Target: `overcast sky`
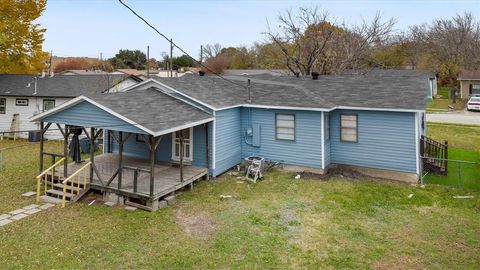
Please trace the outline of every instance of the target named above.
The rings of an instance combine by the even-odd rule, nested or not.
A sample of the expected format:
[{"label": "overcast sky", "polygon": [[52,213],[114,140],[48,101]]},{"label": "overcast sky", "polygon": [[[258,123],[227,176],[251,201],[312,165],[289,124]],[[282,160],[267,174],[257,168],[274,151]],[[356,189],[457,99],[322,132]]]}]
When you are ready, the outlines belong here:
[{"label": "overcast sky", "polygon": [[[378,10],[385,19],[393,17],[397,20],[396,31],[406,30],[410,25],[429,22],[436,18],[443,17],[447,18],[466,11],[471,12],[480,20],[480,0],[460,1],[293,1],[183,1],[125,0],[126,3],[193,56],[199,56],[200,44],[219,43],[225,46],[251,45],[256,41],[264,41],[263,33],[267,27],[267,18],[271,26],[276,26],[277,15],[286,9],[295,9],[301,6],[312,6],[317,5],[326,10],[338,21],[354,24],[372,18]],[[168,43],[149,28],[116,0],[48,0],[46,11],[38,21],[46,29],[44,50],[48,51],[52,50],[55,56],[75,56],[98,57],[102,51],[104,58],[112,57],[120,49],[138,49],[146,51],[146,46],[150,44],[150,56],[159,59],[162,53],[169,50]],[[178,51],[173,52],[178,55]]]}]

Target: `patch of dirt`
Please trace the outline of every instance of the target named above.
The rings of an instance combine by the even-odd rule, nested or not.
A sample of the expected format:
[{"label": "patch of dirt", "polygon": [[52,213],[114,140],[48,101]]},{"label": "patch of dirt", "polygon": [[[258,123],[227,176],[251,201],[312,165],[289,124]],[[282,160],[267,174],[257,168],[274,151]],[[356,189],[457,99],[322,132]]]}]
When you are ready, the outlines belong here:
[{"label": "patch of dirt", "polygon": [[373,263],[373,268],[381,270],[385,269],[386,270],[392,270],[415,269],[426,269],[421,264],[419,260],[411,256],[405,255],[399,255],[392,258],[384,258],[377,261]]},{"label": "patch of dirt", "polygon": [[200,211],[196,211],[191,213],[187,213],[179,209],[176,212],[176,219],[177,223],[181,225],[186,233],[191,236],[197,238],[204,239],[208,239],[216,230],[216,224],[214,220],[209,216],[207,214]]},{"label": "patch of dirt", "polygon": [[338,167],[334,167],[329,169],[327,174],[319,174],[308,172],[301,172],[300,174],[302,179],[321,180],[328,180],[332,177],[344,178],[348,180],[354,180],[363,178],[367,177],[363,174],[353,169],[347,168]]}]

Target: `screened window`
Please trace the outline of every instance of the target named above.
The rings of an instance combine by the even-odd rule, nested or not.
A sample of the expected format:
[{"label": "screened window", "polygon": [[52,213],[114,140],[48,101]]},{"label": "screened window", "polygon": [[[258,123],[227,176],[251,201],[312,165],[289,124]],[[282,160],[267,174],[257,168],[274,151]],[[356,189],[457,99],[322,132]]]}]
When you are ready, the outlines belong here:
[{"label": "screened window", "polygon": [[356,114],[340,114],[340,140],[344,142],[357,142],[358,140],[358,124],[357,122],[358,118]]},{"label": "screened window", "polygon": [[295,115],[293,114],[276,114],[276,139],[279,140],[289,140],[294,141],[295,139]]},{"label": "screened window", "polygon": [[29,102],[29,100],[27,99],[16,99],[16,106],[28,106]]},{"label": "screened window", "polygon": [[55,106],[55,100],[50,100],[47,99],[43,100],[43,111],[47,111],[54,108]]},{"label": "screened window", "polygon": [[4,98],[0,98],[0,114],[5,114],[6,112],[6,99]]}]

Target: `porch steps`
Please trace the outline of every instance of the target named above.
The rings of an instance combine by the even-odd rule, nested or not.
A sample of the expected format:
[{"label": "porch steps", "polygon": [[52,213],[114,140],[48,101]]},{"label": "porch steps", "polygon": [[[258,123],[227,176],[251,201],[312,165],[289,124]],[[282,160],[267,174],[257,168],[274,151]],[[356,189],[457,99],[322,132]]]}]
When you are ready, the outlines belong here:
[{"label": "porch steps", "polygon": [[[40,198],[43,202],[47,202],[57,204],[61,204],[63,196],[63,183],[62,185],[61,180],[56,177],[53,179],[57,182],[52,185],[49,185],[51,188],[46,191],[46,195],[41,196]],[[65,197],[66,199],[66,203],[76,202],[89,190],[89,186],[84,187],[83,183],[74,183],[74,185],[72,188],[71,184],[67,184],[66,189]],[[72,194],[72,189],[73,191],[73,197]]]}]

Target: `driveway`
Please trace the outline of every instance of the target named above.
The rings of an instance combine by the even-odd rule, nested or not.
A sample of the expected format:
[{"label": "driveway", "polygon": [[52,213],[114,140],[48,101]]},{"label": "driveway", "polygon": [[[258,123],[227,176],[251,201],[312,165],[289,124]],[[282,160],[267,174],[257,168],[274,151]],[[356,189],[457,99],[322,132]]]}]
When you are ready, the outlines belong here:
[{"label": "driveway", "polygon": [[459,124],[476,125],[480,125],[480,112],[463,110],[464,111],[460,111],[441,113],[427,113],[427,122],[448,123]]}]

